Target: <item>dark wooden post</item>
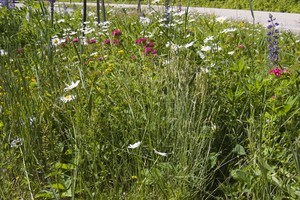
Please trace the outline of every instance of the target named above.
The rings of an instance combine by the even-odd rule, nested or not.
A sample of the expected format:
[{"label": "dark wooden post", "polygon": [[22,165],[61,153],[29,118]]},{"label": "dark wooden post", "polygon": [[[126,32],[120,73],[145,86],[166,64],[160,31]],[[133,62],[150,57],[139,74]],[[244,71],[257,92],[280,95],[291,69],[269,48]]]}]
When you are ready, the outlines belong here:
[{"label": "dark wooden post", "polygon": [[102,21],[105,22],[106,21],[106,17],[105,8],[104,0],[101,0],[101,5],[102,17]]}]

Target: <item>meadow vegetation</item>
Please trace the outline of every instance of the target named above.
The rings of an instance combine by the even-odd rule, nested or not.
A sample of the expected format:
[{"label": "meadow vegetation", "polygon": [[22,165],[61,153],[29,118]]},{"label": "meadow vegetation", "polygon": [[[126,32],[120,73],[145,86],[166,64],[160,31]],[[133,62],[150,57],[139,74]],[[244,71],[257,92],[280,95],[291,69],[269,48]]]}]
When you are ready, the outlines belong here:
[{"label": "meadow vegetation", "polygon": [[107,7],[107,21],[97,22],[97,13],[90,7],[86,22],[82,23],[82,10],[75,8],[71,11],[54,13],[53,24],[46,1],[36,5],[29,1],[22,9],[0,7],[0,195],[2,199],[207,199],[300,199],[300,106],[299,102],[300,72],[300,36],[278,30],[279,19],[271,15],[266,20],[268,28],[241,21],[233,21],[225,18],[173,10],[166,13],[162,10],[144,10],[142,16],[133,9],[120,9]]}]

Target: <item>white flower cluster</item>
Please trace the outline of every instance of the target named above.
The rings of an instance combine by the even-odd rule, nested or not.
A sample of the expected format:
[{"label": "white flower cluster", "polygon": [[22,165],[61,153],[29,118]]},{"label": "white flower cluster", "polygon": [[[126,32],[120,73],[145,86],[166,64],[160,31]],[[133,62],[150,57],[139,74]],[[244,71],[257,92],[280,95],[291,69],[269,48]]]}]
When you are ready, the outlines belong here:
[{"label": "white flower cluster", "polygon": [[7,54],[7,52],[5,50],[1,49],[0,50],[0,56],[8,55]]},{"label": "white flower cluster", "polygon": [[[66,92],[71,90],[75,88],[79,85],[80,81],[80,80],[75,81],[77,82],[71,82],[71,84],[64,88],[65,93]],[[67,96],[63,96],[59,99],[65,103],[69,102],[75,99],[76,97],[76,95],[65,95]]]}]

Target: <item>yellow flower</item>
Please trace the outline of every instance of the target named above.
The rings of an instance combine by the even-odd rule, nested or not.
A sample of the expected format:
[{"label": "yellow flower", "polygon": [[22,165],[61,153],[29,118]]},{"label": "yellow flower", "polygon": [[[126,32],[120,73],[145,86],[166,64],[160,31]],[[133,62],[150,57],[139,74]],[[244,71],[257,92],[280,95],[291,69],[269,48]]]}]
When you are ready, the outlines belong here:
[{"label": "yellow flower", "polygon": [[105,69],[106,74],[107,73],[112,72],[113,69],[110,67],[109,67]]},{"label": "yellow flower", "polygon": [[136,181],[138,180],[138,177],[136,176],[131,176],[131,180],[135,182]]}]

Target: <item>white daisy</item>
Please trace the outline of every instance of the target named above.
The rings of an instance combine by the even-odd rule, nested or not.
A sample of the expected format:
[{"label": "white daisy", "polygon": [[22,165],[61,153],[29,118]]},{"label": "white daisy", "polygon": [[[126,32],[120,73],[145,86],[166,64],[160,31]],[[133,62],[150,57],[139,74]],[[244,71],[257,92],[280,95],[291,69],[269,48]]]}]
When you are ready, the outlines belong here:
[{"label": "white daisy", "polygon": [[216,22],[223,23],[224,23],[224,22],[227,18],[228,17],[220,16],[222,17],[217,17],[216,20]]},{"label": "white daisy", "polygon": [[139,141],[133,144],[130,144],[128,147],[129,149],[133,149],[137,148],[141,145],[141,141]]},{"label": "white daisy", "polygon": [[184,46],[185,48],[189,48],[189,47],[193,46],[194,42],[193,41],[189,43]]},{"label": "white daisy", "polygon": [[78,86],[78,85],[80,81],[80,80],[75,81],[77,82],[71,82],[71,83],[69,86],[68,84],[66,88],[64,88],[64,91],[68,91]]},{"label": "white daisy", "polygon": [[21,138],[17,138],[10,143],[11,148],[17,148],[21,146],[22,146],[22,139]]},{"label": "white daisy", "polygon": [[233,55],[234,53],[234,51],[232,51],[228,52],[229,55]]},{"label": "white daisy", "polygon": [[209,36],[204,39],[204,43],[206,43],[210,41],[214,40],[214,36]]},{"label": "white daisy", "polygon": [[166,157],[168,154],[166,153],[160,152],[154,149],[154,153],[158,154],[158,155]]},{"label": "white daisy", "polygon": [[69,102],[75,99],[77,97],[74,95],[66,95],[68,96],[64,96],[59,99],[65,103]]},{"label": "white daisy", "polygon": [[143,25],[148,25],[152,22],[151,21],[149,18],[145,17],[140,17],[140,23]]},{"label": "white daisy", "polygon": [[209,46],[201,46],[201,51],[205,51],[206,52],[211,50],[211,47]]},{"label": "white daisy", "polygon": [[201,51],[197,51],[197,52],[201,59],[204,59],[205,57],[205,56]]},{"label": "white daisy", "polygon": [[0,50],[0,56],[8,55],[7,54],[7,52],[5,50],[1,49]]}]

